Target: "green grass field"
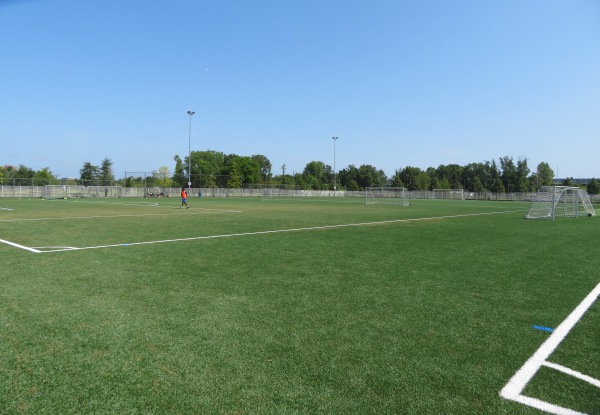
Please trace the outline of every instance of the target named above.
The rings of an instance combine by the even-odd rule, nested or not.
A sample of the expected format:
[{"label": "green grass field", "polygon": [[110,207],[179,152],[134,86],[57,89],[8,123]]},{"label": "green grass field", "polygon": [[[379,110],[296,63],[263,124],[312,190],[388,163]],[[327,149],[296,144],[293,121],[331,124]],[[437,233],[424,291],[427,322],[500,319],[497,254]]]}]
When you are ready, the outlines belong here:
[{"label": "green grass field", "polygon": [[[535,324],[556,329],[600,282],[600,221],[598,217],[533,221],[524,219],[529,204],[516,202],[441,201],[415,200],[410,207],[365,204],[360,199],[190,199],[191,210],[179,209],[179,199],[0,200],[0,414],[542,414],[540,410],[500,397],[500,390],[552,334],[532,328]],[[582,413],[600,414],[600,387],[545,365],[535,374],[523,392],[528,396]],[[600,376],[600,303],[595,301],[547,360],[599,380]]]}]

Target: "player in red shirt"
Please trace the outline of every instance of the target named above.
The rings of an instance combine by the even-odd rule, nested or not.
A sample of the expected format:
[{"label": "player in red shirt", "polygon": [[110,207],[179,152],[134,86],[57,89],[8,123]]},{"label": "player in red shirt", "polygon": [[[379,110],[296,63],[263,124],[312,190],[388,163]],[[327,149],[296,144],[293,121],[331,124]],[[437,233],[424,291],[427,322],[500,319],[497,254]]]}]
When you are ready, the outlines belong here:
[{"label": "player in red shirt", "polygon": [[189,207],[187,203],[187,192],[185,188],[182,188],[181,195],[182,203],[180,207],[181,208],[185,205],[188,210],[189,208]]}]

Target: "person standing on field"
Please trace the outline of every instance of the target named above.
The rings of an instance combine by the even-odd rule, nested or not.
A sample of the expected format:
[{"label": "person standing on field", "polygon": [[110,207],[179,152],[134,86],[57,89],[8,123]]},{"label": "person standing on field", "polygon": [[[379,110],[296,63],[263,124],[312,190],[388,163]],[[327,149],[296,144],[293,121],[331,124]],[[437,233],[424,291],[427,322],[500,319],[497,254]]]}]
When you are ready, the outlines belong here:
[{"label": "person standing on field", "polygon": [[188,210],[189,208],[189,207],[187,203],[187,192],[185,188],[182,188],[181,195],[182,203],[180,207],[181,208],[185,205]]}]

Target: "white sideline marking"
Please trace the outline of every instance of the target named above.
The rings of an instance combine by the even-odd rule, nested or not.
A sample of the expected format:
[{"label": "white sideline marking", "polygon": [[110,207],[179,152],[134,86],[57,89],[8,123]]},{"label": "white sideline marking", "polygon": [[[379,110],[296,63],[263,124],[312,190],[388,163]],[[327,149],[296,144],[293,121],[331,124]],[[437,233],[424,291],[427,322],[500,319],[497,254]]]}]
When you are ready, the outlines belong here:
[{"label": "white sideline marking", "polygon": [[550,336],[513,376],[500,392],[502,397],[557,415],[569,415],[576,414],[581,415],[582,413],[533,398],[522,395],[522,392],[529,382],[541,367],[543,365],[571,374],[570,372],[574,372],[580,375],[574,375],[599,387],[600,381],[567,368],[547,362],[548,358],[600,295],[600,284],[598,284],[573,311],[554,331]]},{"label": "white sideline marking", "polygon": [[0,210],[5,211],[13,211],[13,209],[9,208],[1,208],[0,206]]},{"label": "white sideline marking", "polygon": [[499,212],[476,213],[422,218],[400,219],[382,221],[345,224],[329,225],[310,227],[297,228],[273,230],[228,234],[214,235],[160,240],[124,243],[94,246],[84,247],[69,247],[65,249],[54,249],[38,251],[40,253],[45,253],[94,249],[139,245],[145,245],[161,243],[223,238],[230,237],[248,236],[269,234],[289,232],[308,231],[312,230],[329,229],[386,224],[406,222],[411,222],[444,219],[475,216],[500,214],[509,213],[514,213],[514,211],[503,211]]},{"label": "white sideline marking", "polygon": [[40,253],[42,251],[32,248],[21,245],[8,241],[1,239],[0,238],[0,242],[5,244],[9,245],[26,250],[36,253]]}]

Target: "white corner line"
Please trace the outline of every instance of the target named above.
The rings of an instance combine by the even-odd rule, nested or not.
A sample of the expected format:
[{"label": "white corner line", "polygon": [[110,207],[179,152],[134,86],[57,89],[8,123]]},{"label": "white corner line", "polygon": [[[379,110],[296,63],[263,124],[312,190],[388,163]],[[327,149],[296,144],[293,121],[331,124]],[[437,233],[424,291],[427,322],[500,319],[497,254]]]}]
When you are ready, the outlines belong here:
[{"label": "white corner line", "polygon": [[567,408],[556,405],[537,399],[529,397],[523,395],[519,395],[510,400],[541,410],[550,414],[559,415],[588,415],[588,414],[580,412]]},{"label": "white corner line", "polygon": [[40,253],[41,251],[38,250],[33,248],[28,247],[18,244],[8,241],[1,239],[0,238],[0,243],[2,243],[16,247],[22,249],[32,252],[36,253]]},{"label": "white corner line", "polygon": [[590,376],[584,374],[580,372],[558,364],[547,361],[544,361],[543,365],[566,374],[584,381],[600,389],[600,380],[594,378]]},{"label": "white corner line", "polygon": [[581,414],[579,412],[544,402],[537,399],[524,396],[521,393],[543,364],[545,365],[548,358],[555,350],[563,340],[596,300],[600,294],[600,284],[598,284],[571,313],[554,331],[550,336],[513,376],[500,392],[500,396],[504,398],[525,404],[556,415]]}]

